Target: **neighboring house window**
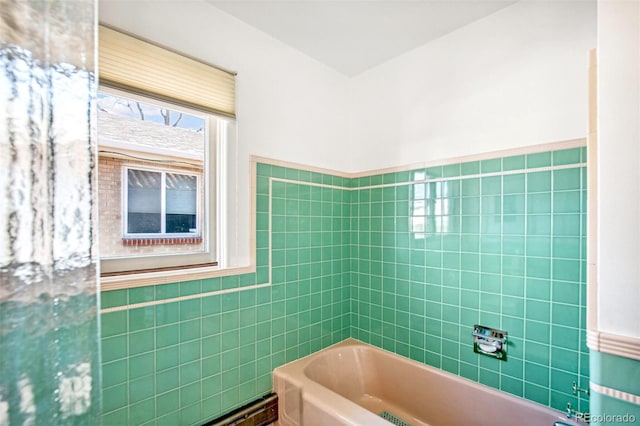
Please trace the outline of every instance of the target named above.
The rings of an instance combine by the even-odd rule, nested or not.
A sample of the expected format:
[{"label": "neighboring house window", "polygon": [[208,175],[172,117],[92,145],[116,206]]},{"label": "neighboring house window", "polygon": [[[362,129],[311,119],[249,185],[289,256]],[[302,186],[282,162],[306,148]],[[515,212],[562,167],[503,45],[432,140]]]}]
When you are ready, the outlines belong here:
[{"label": "neighboring house window", "polygon": [[157,236],[175,236],[179,235],[194,236],[199,235],[198,204],[198,176],[175,173],[128,168],[124,174],[126,193],[124,197],[126,201],[123,217],[125,221],[125,237],[136,237],[144,235]]}]

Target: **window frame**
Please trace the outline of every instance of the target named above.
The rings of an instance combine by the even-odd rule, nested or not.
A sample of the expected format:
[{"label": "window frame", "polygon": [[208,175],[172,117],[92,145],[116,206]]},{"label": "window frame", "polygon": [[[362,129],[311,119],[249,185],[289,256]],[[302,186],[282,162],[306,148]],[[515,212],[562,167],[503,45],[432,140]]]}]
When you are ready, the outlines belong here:
[{"label": "window frame", "polygon": [[[215,153],[216,175],[212,178],[207,177],[208,192],[216,190],[216,198],[220,203],[208,211],[217,213],[217,217],[205,221],[216,224],[217,234],[208,243],[214,245],[216,262],[152,269],[116,272],[109,272],[111,260],[99,258],[98,244],[94,244],[99,270],[101,267],[100,282],[102,291],[112,290],[256,272],[256,163],[253,155],[246,163],[240,159],[247,152],[239,143],[235,106],[236,72],[208,62],[206,57],[192,56],[190,51],[168,47],[155,41],[153,35],[147,38],[100,21],[97,47],[100,65],[96,84],[101,90],[114,89],[124,89],[127,96],[131,97],[136,94],[159,101],[167,100],[200,112],[201,107],[216,119],[208,135],[216,144],[208,144]],[[95,109],[92,105],[93,112],[91,125],[95,127]]]},{"label": "window frame", "polygon": [[[203,171],[200,183],[204,185],[204,210],[201,217],[202,227],[199,238],[202,238],[203,247],[202,251],[116,256],[99,258],[101,277],[141,274],[161,270],[178,270],[186,268],[217,267],[224,267],[223,256],[226,231],[226,212],[225,193],[219,189],[224,186],[226,167],[225,156],[219,154],[226,152],[228,117],[182,105],[177,101],[173,103],[158,99],[151,94],[144,96],[137,92],[111,86],[107,83],[100,83],[97,92],[118,96],[193,115],[203,118],[205,122],[203,131],[205,136],[203,140],[204,145]],[[183,238],[198,238],[190,234],[175,235],[171,234],[145,234],[154,236],[144,237],[139,234],[131,234],[135,237],[126,237],[126,239]],[[125,203],[125,192],[122,188],[120,203]],[[122,223],[121,235],[125,236],[124,217]],[[100,134],[98,125],[98,150],[100,150]],[[126,211],[121,207],[121,214]]]},{"label": "window frame", "polygon": [[[202,207],[205,202],[206,194],[202,187],[201,176],[195,173],[164,169],[160,167],[153,167],[126,165],[122,165],[122,184],[121,196],[122,204],[122,238],[127,240],[144,239],[160,239],[183,238],[201,238],[203,227]],[[161,173],[162,179],[160,192],[161,202],[161,229],[165,227],[165,232],[151,233],[132,233],[128,232],[128,218],[129,214],[128,205],[129,196],[128,181],[128,170],[143,171]],[[171,233],[166,232],[167,199],[166,174],[171,174],[187,176],[196,178],[196,232],[192,233],[191,232]]]}]

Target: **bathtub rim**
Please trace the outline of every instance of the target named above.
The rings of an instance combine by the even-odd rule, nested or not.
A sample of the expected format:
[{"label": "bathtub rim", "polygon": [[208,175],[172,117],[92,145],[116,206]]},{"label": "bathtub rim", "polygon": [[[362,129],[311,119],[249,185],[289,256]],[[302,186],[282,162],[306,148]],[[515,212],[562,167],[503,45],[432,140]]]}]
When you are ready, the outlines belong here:
[{"label": "bathtub rim", "polygon": [[[544,412],[554,417],[555,421],[561,421],[569,425],[584,426],[588,424],[573,418],[567,418],[566,412],[554,408],[492,387],[407,357],[350,337],[339,342],[278,367],[273,372],[273,391],[277,393],[276,384],[276,377],[290,381],[301,389],[303,399],[336,414],[336,407],[345,408],[347,411],[339,410],[339,418],[347,424],[356,425],[389,425],[390,423],[353,401],[333,390],[317,382],[307,375],[306,369],[315,360],[331,352],[338,351],[343,348],[363,348],[380,354],[384,357],[392,357],[398,362],[405,363],[420,369],[426,370],[446,380],[452,380],[463,385],[509,400],[518,405],[527,407],[538,412]],[[371,416],[360,415],[359,410],[369,414]],[[350,418],[343,415],[344,411],[351,414]],[[352,414],[357,412],[357,416]]]}]

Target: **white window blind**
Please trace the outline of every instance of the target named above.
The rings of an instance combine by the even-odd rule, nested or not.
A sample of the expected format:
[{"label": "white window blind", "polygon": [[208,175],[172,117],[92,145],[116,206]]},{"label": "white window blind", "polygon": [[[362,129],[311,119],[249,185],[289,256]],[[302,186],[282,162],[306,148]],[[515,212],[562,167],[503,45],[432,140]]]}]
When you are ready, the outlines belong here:
[{"label": "white window blind", "polygon": [[164,100],[177,101],[191,107],[235,118],[235,78],[234,74],[128,35],[110,28],[99,25],[99,73],[100,83],[113,86]]}]

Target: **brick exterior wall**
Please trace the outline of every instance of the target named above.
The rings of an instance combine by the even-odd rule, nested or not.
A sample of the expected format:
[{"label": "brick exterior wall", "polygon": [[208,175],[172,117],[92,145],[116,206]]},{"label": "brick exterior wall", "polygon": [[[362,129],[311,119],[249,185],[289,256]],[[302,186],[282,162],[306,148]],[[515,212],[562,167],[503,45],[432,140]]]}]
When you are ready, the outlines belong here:
[{"label": "brick exterior wall", "polygon": [[[203,250],[204,246],[201,238],[189,238],[163,239],[151,242],[149,238],[123,238],[122,203],[122,179],[124,166],[139,166],[158,168],[158,163],[116,158],[101,153],[98,162],[99,238],[99,252],[101,257],[116,257],[191,251],[195,252]],[[201,169],[196,168],[167,166],[162,165],[162,169],[168,171],[197,173],[203,183]],[[204,185],[201,185],[201,205],[204,198]]]}]

